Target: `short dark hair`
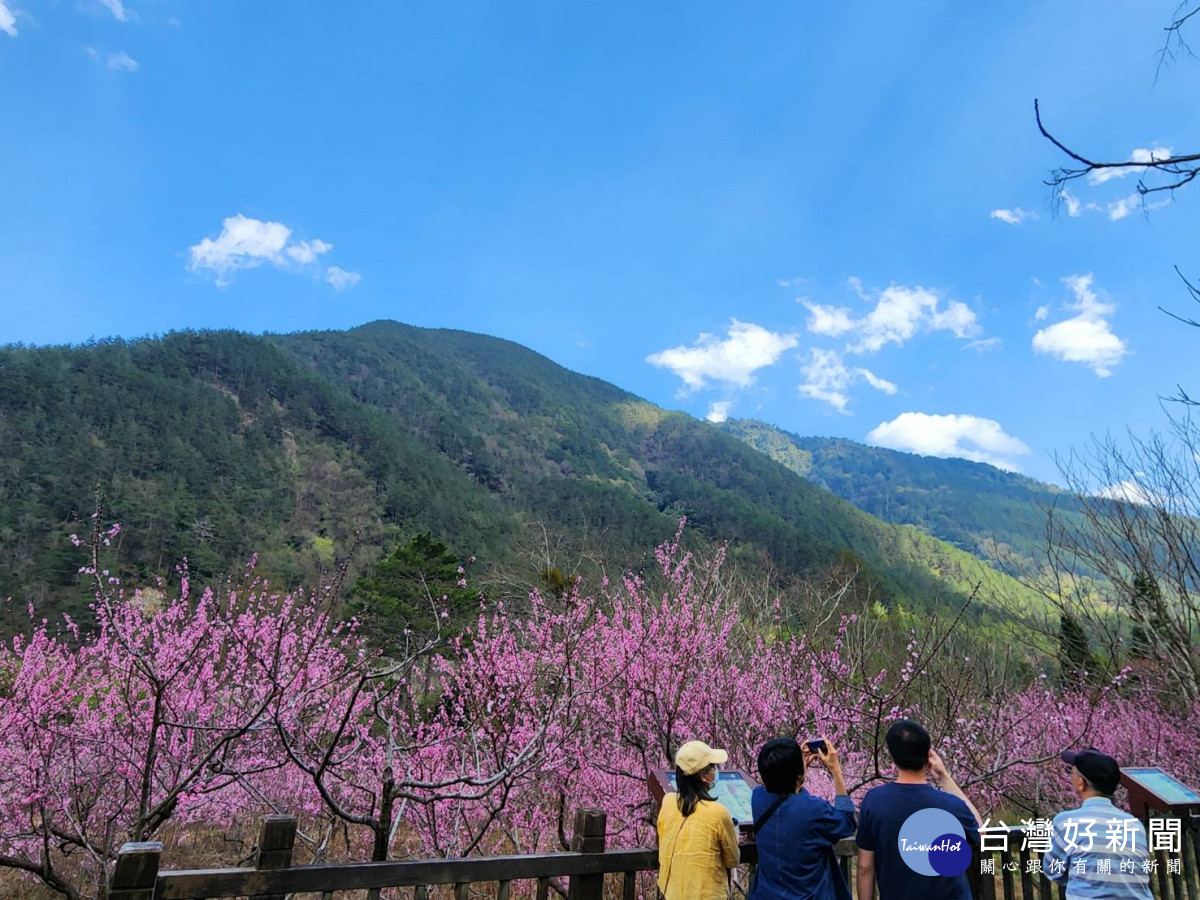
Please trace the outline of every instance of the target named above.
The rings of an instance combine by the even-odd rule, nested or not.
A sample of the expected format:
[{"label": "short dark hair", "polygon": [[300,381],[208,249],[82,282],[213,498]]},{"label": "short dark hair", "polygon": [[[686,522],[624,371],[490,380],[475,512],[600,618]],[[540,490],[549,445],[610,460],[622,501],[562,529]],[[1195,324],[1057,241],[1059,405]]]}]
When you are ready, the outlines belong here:
[{"label": "short dark hair", "polygon": [[906,771],[921,771],[928,763],[928,757],[931,746],[931,739],[925,728],[915,721],[908,719],[903,719],[894,723],[889,729],[886,736],[886,743],[892,759],[899,768]]},{"label": "short dark hair", "polygon": [[786,737],[778,737],[767,742],[761,749],[757,758],[758,771],[765,789],[771,794],[790,794],[795,792],[797,780],[803,778],[804,771],[803,756],[800,746],[796,740]]}]

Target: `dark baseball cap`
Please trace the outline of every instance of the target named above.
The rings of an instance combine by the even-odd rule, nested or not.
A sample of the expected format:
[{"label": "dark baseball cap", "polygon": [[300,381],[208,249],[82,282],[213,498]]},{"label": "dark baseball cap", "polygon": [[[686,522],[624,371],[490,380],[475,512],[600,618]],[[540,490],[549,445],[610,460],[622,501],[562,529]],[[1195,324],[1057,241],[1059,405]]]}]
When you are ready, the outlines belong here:
[{"label": "dark baseball cap", "polygon": [[1113,795],[1120,784],[1120,767],[1115,759],[1092,748],[1080,750],[1070,750],[1061,752],[1061,759],[1078,770],[1081,775],[1095,788],[1105,795]]}]

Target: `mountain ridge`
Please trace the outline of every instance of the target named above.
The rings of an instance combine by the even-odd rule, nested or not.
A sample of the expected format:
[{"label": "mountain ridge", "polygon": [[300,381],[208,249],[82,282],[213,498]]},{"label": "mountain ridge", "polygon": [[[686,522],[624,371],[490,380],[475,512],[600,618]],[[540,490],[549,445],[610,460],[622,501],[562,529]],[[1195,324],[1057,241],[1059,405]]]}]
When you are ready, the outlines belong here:
[{"label": "mountain ridge", "polygon": [[1038,559],[1043,548],[1046,508],[1054,507],[1057,516],[1077,517],[1080,506],[1075,496],[1059,487],[985,463],[958,458],[916,454],[869,445],[841,438],[798,435],[768,423],[751,419],[730,419],[719,426],[807,479],[826,488],[866,512],[888,522],[916,526],[925,532],[993,564],[1030,563]]},{"label": "mountain ridge", "polygon": [[730,541],[732,554],[748,562],[765,559],[786,576],[800,578],[852,554],[887,603],[916,606],[961,600],[980,578],[1014,591],[1015,587],[968,555],[917,531],[875,519],[710,424],[654,405],[606,381],[571,371],[515,342],[450,329],[423,329],[383,319],[354,329],[257,336],[228,331],[181,332],[135,341],[110,340],[74,347],[0,348],[0,457],[9,460],[0,475],[0,592],[58,605],[78,592],[73,580],[78,563],[65,537],[86,521],[93,484],[103,487],[112,516],[126,524],[119,550],[126,575],[149,576],[185,556],[198,575],[217,577],[257,551],[264,566],[289,582],[311,578],[362,531],[368,558],[390,550],[405,534],[427,529],[463,553],[501,560],[527,523],[539,520],[565,532],[587,531],[614,564],[629,565],[671,532],[681,515],[708,541]]}]

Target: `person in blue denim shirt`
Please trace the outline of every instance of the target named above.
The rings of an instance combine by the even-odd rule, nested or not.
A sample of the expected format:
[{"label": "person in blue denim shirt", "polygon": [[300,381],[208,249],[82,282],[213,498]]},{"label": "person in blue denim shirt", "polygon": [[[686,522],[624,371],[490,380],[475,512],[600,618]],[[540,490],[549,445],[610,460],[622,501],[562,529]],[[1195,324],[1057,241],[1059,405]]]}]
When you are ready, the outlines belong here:
[{"label": "person in blue denim shirt", "polygon": [[[833,854],[833,846],[840,840],[854,834],[856,826],[855,808],[847,792],[836,750],[826,738],[822,749],[815,754],[790,737],[770,740],[761,750],[758,757],[758,770],[763,786],[754,789],[751,808],[755,819],[758,866],[748,900],[850,900],[850,890]],[[825,766],[833,778],[836,796],[833,804],[804,790],[805,769],[816,763]]]}]

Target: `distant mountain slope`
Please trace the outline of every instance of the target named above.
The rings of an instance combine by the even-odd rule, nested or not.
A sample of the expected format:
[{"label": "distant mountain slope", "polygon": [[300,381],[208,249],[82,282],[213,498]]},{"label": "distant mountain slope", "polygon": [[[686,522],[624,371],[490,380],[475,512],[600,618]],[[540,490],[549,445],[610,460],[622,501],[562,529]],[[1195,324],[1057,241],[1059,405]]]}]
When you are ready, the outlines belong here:
[{"label": "distant mountain slope", "polygon": [[762,457],[708,425],[684,414],[667,412],[605,382],[573,373],[517,344],[475,334],[417,329],[391,322],[377,322],[352,331],[292,334],[277,340],[328,378],[347,384],[355,398],[386,408],[444,452],[458,452],[461,464],[481,473],[504,472],[504,489],[535,515],[554,521],[628,530],[632,497],[651,502],[656,509],[686,514],[691,524],[715,539],[733,539],[747,556],[767,551],[775,565],[792,574],[834,562],[844,550],[854,551],[895,598],[921,604],[948,592],[958,596],[989,574],[969,556],[910,529],[886,527],[777,465],[763,465]]},{"label": "distant mountain slope", "polygon": [[994,562],[1014,552],[1024,558],[1036,558],[1044,540],[1045,507],[1053,506],[1068,517],[1079,509],[1072,495],[1050,485],[988,465],[960,459],[931,457],[873,447],[842,439],[798,436],[757,420],[730,420],[722,424],[723,429],[801,475],[885,522],[910,525],[981,558]]},{"label": "distant mountain slope", "polygon": [[486,562],[506,559],[524,522],[542,521],[564,533],[598,535],[612,567],[634,564],[686,514],[692,527],[711,540],[729,540],[734,555],[792,578],[837,563],[849,551],[865,568],[884,602],[920,607],[961,598],[980,577],[999,590],[1020,589],[963,552],[910,528],[881,522],[710,424],[654,406],[602,381],[574,373],[516,344],[480,335],[378,322],[349,331],[254,337],[233,332],[174,333],[151,341],[105,341],[72,348],[0,348],[0,593],[55,606],[80,593],[73,585],[79,560],[66,536],[86,529],[94,485],[107,496],[107,518],[125,523],[119,550],[125,573],[154,574],[184,556],[201,576],[232,570],[257,550],[262,568],[289,582],[312,576],[361,531],[368,561],[416,530],[429,530],[464,555],[474,553]]},{"label": "distant mountain slope", "polygon": [[359,527],[379,541],[383,522],[400,522],[454,536],[472,547],[499,547],[505,521],[499,500],[453,463],[397,427],[380,411],[359,403],[262,338],[223,332],[173,334],[158,340],[101,342],[73,348],[7,348],[0,351],[0,564],[0,594],[41,602],[68,595],[80,557],[66,539],[70,532],[86,532],[96,486],[106,495],[106,518],[124,523],[119,549],[128,573],[157,574],[185,557],[198,575],[215,575],[241,564],[256,550],[273,572],[294,581],[331,562],[334,544],[347,547]]}]

